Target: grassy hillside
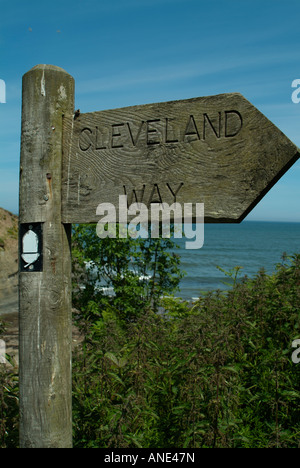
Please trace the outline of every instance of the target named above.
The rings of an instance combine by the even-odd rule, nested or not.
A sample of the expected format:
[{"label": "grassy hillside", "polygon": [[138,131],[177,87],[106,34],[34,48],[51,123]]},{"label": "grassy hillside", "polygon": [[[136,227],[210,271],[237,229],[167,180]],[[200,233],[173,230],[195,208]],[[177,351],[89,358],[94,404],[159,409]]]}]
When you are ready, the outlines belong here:
[{"label": "grassy hillside", "polygon": [[[17,285],[18,259],[18,217],[7,211],[1,208],[0,209],[0,300],[8,294],[12,294],[16,289]],[[1,307],[0,303],[0,313],[2,313]]]}]

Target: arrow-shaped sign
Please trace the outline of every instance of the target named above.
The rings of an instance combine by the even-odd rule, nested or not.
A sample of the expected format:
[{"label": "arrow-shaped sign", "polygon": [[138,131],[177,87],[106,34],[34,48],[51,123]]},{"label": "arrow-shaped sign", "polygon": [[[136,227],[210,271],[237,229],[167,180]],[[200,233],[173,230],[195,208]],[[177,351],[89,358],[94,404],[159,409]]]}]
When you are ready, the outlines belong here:
[{"label": "arrow-shaped sign", "polygon": [[63,197],[62,217],[64,223],[79,223],[96,222],[100,219],[96,214],[97,206],[101,203],[110,202],[118,209],[120,195],[127,195],[128,203],[143,202],[148,208],[153,203],[205,203],[205,222],[240,222],[254,207],[300,156],[299,149],[268,119],[240,94],[235,93],[192,99],[83,114],[77,113],[74,120],[66,119],[64,125]]}]

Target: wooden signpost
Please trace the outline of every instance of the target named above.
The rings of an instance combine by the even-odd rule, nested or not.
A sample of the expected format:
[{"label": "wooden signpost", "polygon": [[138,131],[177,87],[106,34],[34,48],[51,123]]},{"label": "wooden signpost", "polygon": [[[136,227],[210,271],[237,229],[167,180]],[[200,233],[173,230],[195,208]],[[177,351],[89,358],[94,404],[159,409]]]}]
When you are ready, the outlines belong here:
[{"label": "wooden signpost", "polygon": [[72,448],[71,367],[71,224],[97,222],[96,208],[101,203],[109,202],[117,208],[119,195],[127,195],[129,203],[142,202],[149,207],[153,203],[205,203],[205,222],[241,222],[244,218],[299,157],[299,149],[274,125],[240,94],[228,94],[84,114],[74,113],[74,79],[63,70],[55,66],[38,65],[23,76],[22,132],[20,180],[20,442],[21,448]]},{"label": "wooden signpost", "polygon": [[99,203],[109,202],[118,207],[118,196],[127,193],[129,203],[136,201],[149,205],[154,202],[205,203],[205,222],[240,222],[298,158],[298,149],[274,125],[240,94],[224,94],[215,96],[125,108],[79,115],[76,119],[68,118],[64,120],[65,143],[64,147],[62,191],[62,220],[67,223],[97,222],[96,208]]}]

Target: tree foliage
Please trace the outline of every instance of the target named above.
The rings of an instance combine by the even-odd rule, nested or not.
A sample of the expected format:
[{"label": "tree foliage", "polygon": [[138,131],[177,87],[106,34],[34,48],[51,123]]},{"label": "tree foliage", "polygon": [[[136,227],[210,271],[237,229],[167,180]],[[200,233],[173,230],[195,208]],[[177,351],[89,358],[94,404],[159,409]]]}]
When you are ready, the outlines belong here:
[{"label": "tree foliage", "polygon": [[124,324],[133,321],[149,307],[156,311],[160,305],[161,297],[175,292],[183,275],[179,267],[179,257],[174,253],[175,243],[169,239],[152,239],[150,235],[148,239],[132,239],[112,238],[101,239],[97,237],[95,225],[81,225],[74,229],[73,238],[74,291],[73,298],[74,306],[81,311],[81,322],[84,315],[87,322],[92,322],[101,316],[103,310],[109,310]]}]

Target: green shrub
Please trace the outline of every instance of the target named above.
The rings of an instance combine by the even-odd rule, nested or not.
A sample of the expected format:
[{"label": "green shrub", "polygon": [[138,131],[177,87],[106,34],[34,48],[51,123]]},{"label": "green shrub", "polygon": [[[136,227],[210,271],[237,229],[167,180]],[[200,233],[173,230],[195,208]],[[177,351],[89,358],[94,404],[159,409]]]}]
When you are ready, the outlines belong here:
[{"label": "green shrub", "polygon": [[76,447],[203,448],[257,448],[262,447],[297,448],[300,440],[299,387],[300,367],[291,362],[292,340],[299,338],[300,282],[300,255],[295,255],[278,266],[276,274],[269,276],[262,271],[254,278],[237,281],[237,269],[227,274],[233,278],[234,287],[226,293],[218,291],[204,295],[194,306],[168,297],[164,302],[164,314],[155,313],[148,307],[125,327],[113,309],[104,309],[98,319],[89,325],[83,347],[74,358],[74,439]]},{"label": "green shrub", "polygon": [[[300,444],[300,402],[299,398],[300,366],[292,362],[292,342],[300,337],[300,255],[285,257],[273,275],[269,276],[262,270],[253,278],[238,279],[239,267],[225,273],[234,285],[226,292],[217,291],[205,294],[193,304],[170,297],[160,298],[163,293],[167,295],[178,286],[180,276],[178,259],[165,251],[166,244],[139,245],[107,242],[99,249],[92,231],[79,228],[74,237],[74,304],[78,309],[73,319],[84,333],[84,340],[73,354],[73,412],[74,446],[80,448],[297,448]],[[0,365],[0,448],[18,447],[18,382],[16,373]],[[110,297],[95,289],[100,273],[106,275],[107,285],[115,287],[115,295]],[[84,268],[85,261],[94,261],[99,268],[95,277],[95,270]],[[152,280],[137,282],[136,277],[150,276]],[[132,275],[132,265],[138,274]]]}]

